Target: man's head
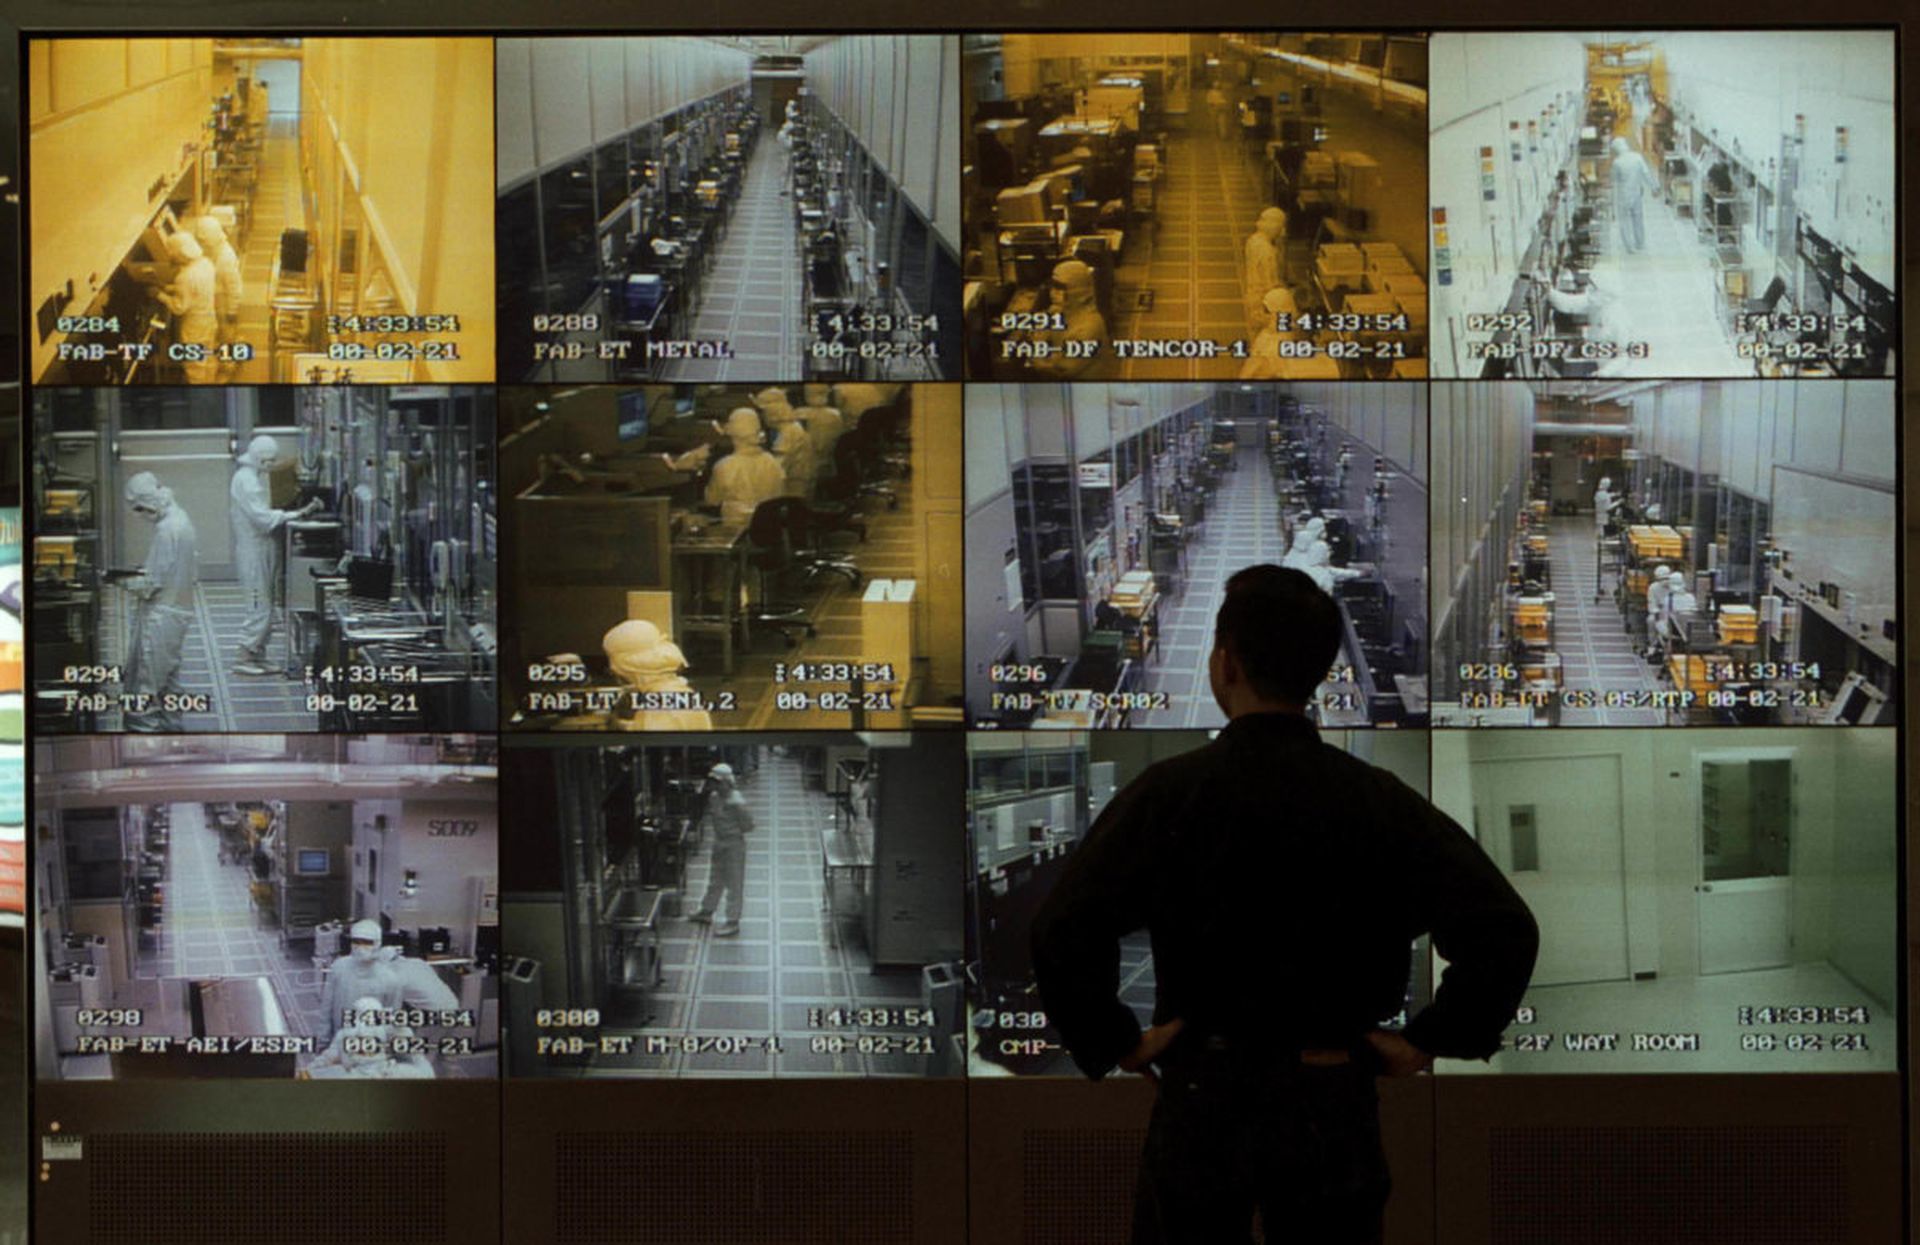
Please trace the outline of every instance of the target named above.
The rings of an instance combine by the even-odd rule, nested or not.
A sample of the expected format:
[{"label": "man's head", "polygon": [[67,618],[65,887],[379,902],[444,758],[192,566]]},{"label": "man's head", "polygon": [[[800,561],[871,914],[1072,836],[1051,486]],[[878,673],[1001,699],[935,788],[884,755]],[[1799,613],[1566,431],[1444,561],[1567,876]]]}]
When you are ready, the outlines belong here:
[{"label": "man's head", "polygon": [[183,231],[171,234],[167,239],[165,244],[171,259],[177,264],[187,264],[202,258],[204,254],[194,238]]},{"label": "man's head", "polygon": [[1055,266],[1051,275],[1051,285],[1061,299],[1069,306],[1077,306],[1091,302],[1095,293],[1093,271],[1089,266],[1079,260],[1067,260]]},{"label": "man's head", "polygon": [[1208,664],[1214,698],[1230,719],[1252,711],[1303,711],[1326,675],[1339,650],[1342,627],[1337,603],[1302,571],[1266,564],[1241,569],[1227,581],[1226,597],[1216,617],[1215,645]]},{"label": "man's head", "polygon": [[194,222],[193,233],[204,254],[210,254],[217,252],[219,248],[227,242],[225,231],[219,220],[210,215],[198,217]]},{"label": "man's head", "polygon": [[353,959],[362,964],[369,964],[373,962],[383,941],[382,930],[378,922],[370,919],[362,919],[351,926],[349,932],[350,951]]},{"label": "man's head", "polygon": [[750,408],[742,407],[731,412],[725,425],[725,431],[736,451],[760,447],[762,433],[761,421],[757,412]]},{"label": "man's head", "polygon": [[709,772],[709,778],[730,789],[735,785],[735,772],[729,764],[722,762],[714,765]]},{"label": "man's head", "polygon": [[1270,241],[1276,239],[1284,232],[1286,225],[1286,213],[1278,207],[1269,207],[1264,209],[1257,220],[1257,231]]},{"label": "man's head", "polygon": [[240,461],[245,464],[263,470],[270,470],[276,463],[279,451],[278,441],[272,436],[267,434],[258,434],[251,439]]},{"label": "man's head", "polygon": [[612,671],[617,677],[632,682],[676,673],[688,664],[678,647],[664,638],[656,625],[647,621],[629,619],[617,625],[606,633],[602,643]]},{"label": "man's head", "polygon": [[170,490],[161,485],[152,473],[143,471],[132,476],[125,484],[125,497],[134,514],[150,522],[158,522],[172,506],[172,496]]}]

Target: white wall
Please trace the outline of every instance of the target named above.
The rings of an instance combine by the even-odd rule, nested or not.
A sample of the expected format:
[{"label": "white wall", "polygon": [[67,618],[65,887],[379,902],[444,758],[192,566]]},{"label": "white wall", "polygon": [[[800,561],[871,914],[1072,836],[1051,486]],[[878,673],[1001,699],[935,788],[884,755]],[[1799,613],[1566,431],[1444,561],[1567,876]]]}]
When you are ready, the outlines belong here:
[{"label": "white wall", "polygon": [[270,59],[256,62],[251,70],[253,78],[268,82],[269,117],[295,117],[299,114],[300,94],[301,61],[289,59]]},{"label": "white wall", "polygon": [[[1534,398],[1525,382],[1434,384],[1429,392],[1432,411],[1428,460],[1430,509],[1429,533],[1432,634],[1439,636],[1455,610],[1468,603],[1489,603],[1495,598],[1474,580],[1476,575],[1505,574],[1508,535],[1524,496],[1532,446]],[[1477,635],[1478,620],[1463,612],[1459,624]]]},{"label": "white wall", "polygon": [[1429,788],[1432,767],[1431,744],[1434,734],[1425,731],[1381,730],[1358,730],[1327,734],[1323,737],[1355,756],[1391,773],[1416,792],[1426,796]]},{"label": "white wall", "polygon": [[1849,729],[1836,731],[1834,785],[1837,796],[1833,850],[1833,895],[1826,956],[1834,966],[1888,1007],[1895,1002],[1898,943],[1896,924],[1898,884],[1895,732],[1889,729]]},{"label": "white wall", "polygon": [[1067,386],[1069,407],[1072,412],[1073,446],[1076,457],[1082,462],[1112,447],[1111,408],[1108,386]]},{"label": "white wall", "polygon": [[[1895,188],[1894,35],[1887,31],[1761,32],[1666,33],[1658,40],[1665,57],[1672,106],[1764,174],[1767,161],[1779,157],[1782,136],[1794,131],[1796,116],[1805,117],[1806,139],[1796,205],[1819,232],[1842,245],[1875,280],[1896,289],[1893,251]],[[1836,162],[1836,126],[1849,129],[1846,162]]]},{"label": "white wall", "polygon": [[[1758,747],[1795,749],[1795,810],[1791,846],[1793,956],[1798,963],[1830,963],[1870,991],[1891,1000],[1898,944],[1895,928],[1896,835],[1894,731],[1874,728],[1777,728],[1762,733],[1724,728],[1571,731],[1433,733],[1434,803],[1466,826],[1472,825],[1472,761],[1587,756],[1617,757],[1620,763],[1630,973],[1695,976],[1700,968],[1696,884],[1699,879],[1696,760],[1700,753]],[[1535,913],[1542,923],[1582,919],[1577,909]],[[1617,897],[1596,887],[1595,903],[1616,903]]]},{"label": "white wall", "polygon": [[1303,403],[1319,406],[1334,423],[1357,439],[1379,450],[1410,478],[1424,485],[1427,479],[1428,422],[1426,404],[1427,385],[1423,382],[1316,382],[1291,385],[1287,389]]},{"label": "white wall", "polygon": [[1896,407],[1892,380],[1772,382],[1674,382],[1649,386],[1632,395],[1635,446],[1641,451],[1692,470],[1717,474],[1725,485],[1772,506],[1771,532],[1792,557],[1798,578],[1839,582],[1856,594],[1861,610],[1893,612],[1897,603],[1895,455]]},{"label": "white wall", "polygon": [[750,54],[703,38],[673,36],[639,37],[504,39],[497,40],[497,186],[504,188],[556,163],[575,158],[610,139],[687,105],[748,81]]},{"label": "white wall", "polygon": [[960,236],[959,137],[960,82],[959,41],[956,36],[876,35],[838,37],[805,54],[807,86],[853,133],[949,247],[958,252]]},{"label": "white wall", "polygon": [[[1585,50],[1580,36],[1570,33],[1434,34],[1429,48],[1430,208],[1444,208],[1453,283],[1440,285],[1430,229],[1429,297],[1437,375],[1477,371],[1478,362],[1452,358],[1451,341],[1466,342],[1465,315],[1502,310],[1545,200],[1578,135],[1585,74]],[[1523,139],[1520,163],[1513,162],[1508,142],[1516,121],[1524,137],[1529,120],[1536,122],[1537,142],[1531,151]],[[1493,148],[1494,199],[1483,197],[1480,149]]]},{"label": "white wall", "polygon": [[[491,800],[360,801],[354,807],[354,849],[357,855],[373,850],[380,851],[378,893],[367,897],[360,915],[372,918],[384,913],[400,928],[447,926],[464,952],[471,952],[470,880],[475,877],[498,877],[498,814]],[[477,832],[471,836],[436,836],[429,830],[432,821],[477,821]],[[416,869],[419,886],[411,900],[400,895],[406,869]],[[388,817],[384,834],[372,827],[376,814]],[[364,864],[356,875],[356,882],[364,881]]]},{"label": "white wall", "polygon": [[[1659,918],[1662,887],[1673,884],[1672,840],[1692,841],[1691,805],[1676,806],[1661,799],[1647,776],[1657,768],[1651,756],[1659,731],[1587,730],[1469,731],[1468,758],[1475,762],[1509,759],[1617,758],[1625,893],[1628,976],[1676,971],[1671,932]],[[1584,894],[1567,894],[1566,904],[1552,912],[1535,912],[1539,923],[1618,920],[1619,891],[1597,885]],[[1450,799],[1469,796],[1464,804],[1436,803],[1464,826],[1473,826],[1471,774],[1464,781],[1456,779],[1447,792]],[[1593,905],[1590,916],[1582,916],[1581,903]],[[1436,797],[1443,790],[1436,779]]]},{"label": "white wall", "polygon": [[[1009,400],[1018,408],[1018,386],[999,384],[976,384],[967,387],[964,405],[964,440],[966,504],[970,510],[1010,489],[1009,464],[1025,457],[1023,435],[1018,455],[1010,450],[1007,414]],[[1017,425],[1022,434],[1025,427]]]}]

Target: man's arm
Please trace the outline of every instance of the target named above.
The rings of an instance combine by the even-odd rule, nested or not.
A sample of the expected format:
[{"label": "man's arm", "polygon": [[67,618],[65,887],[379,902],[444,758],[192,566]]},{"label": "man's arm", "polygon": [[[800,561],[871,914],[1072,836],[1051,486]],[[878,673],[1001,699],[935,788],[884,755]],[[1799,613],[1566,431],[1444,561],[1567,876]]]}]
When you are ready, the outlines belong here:
[{"label": "man's arm", "polygon": [[1119,998],[1119,939],[1147,924],[1149,882],[1155,866],[1149,849],[1154,821],[1153,802],[1143,781],[1134,782],[1108,805],[1072,858],[1062,878],[1036,914],[1030,933],[1035,979],[1049,1018],[1079,1067],[1092,1079],[1101,1079],[1139,1046],[1142,1031],[1132,1011]]},{"label": "man's arm", "polygon": [[139,596],[150,599],[159,597],[172,579],[180,554],[177,540],[164,523],[156,526],[143,571],[143,583],[136,591]]},{"label": "man's arm", "polygon": [[1404,1037],[1420,1050],[1435,1056],[1486,1059],[1499,1049],[1500,1036],[1511,1020],[1528,984],[1538,951],[1539,927],[1522,899],[1472,837],[1448,816],[1409,790],[1401,787],[1399,803],[1409,831],[1408,890],[1419,926],[1430,934],[1433,950],[1449,961],[1431,1003],[1409,1022]]},{"label": "man's arm", "polygon": [[266,487],[263,479],[256,487],[253,483],[236,479],[236,485],[230,492],[231,499],[251,526],[263,534],[274,531],[290,517],[289,512],[274,509],[266,501]]}]

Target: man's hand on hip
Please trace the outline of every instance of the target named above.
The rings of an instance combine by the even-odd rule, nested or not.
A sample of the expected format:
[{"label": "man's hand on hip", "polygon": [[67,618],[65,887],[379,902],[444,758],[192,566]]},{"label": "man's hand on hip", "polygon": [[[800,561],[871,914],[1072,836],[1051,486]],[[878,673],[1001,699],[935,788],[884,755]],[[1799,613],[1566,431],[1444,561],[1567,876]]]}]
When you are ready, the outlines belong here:
[{"label": "man's hand on hip", "polygon": [[1136,1072],[1157,1083],[1158,1075],[1152,1064],[1171,1044],[1183,1028],[1184,1020],[1177,1018],[1170,1021],[1150,1027],[1142,1035],[1139,1043],[1131,1053],[1121,1058],[1118,1065],[1123,1071]]},{"label": "man's hand on hip", "polygon": [[1367,1034],[1367,1040],[1379,1056],[1382,1064],[1382,1075],[1392,1077],[1412,1076],[1431,1068],[1434,1058],[1396,1033],[1376,1030]]}]

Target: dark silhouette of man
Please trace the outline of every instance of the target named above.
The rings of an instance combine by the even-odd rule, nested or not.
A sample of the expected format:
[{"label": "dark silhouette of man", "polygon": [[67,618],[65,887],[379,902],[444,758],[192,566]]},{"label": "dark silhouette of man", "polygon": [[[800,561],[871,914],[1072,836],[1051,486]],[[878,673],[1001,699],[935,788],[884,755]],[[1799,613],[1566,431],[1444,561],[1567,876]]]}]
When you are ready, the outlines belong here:
[{"label": "dark silhouette of man", "polygon": [[[1217,618],[1209,681],[1229,723],[1209,745],[1150,767],[1108,804],[1032,924],[1033,967],[1047,1013],[1079,1068],[1096,1080],[1118,1066],[1159,1082],[1136,1192],[1133,1245],[1245,1243],[1257,1205],[1270,1241],[1347,1245],[1380,1241],[1390,1181],[1380,1138],[1375,1077],[1416,1075],[1438,1056],[1487,1059],[1496,1049],[1529,981],[1539,930],[1521,899],[1468,833],[1396,778],[1320,741],[1305,709],[1338,652],[1342,627],[1337,604],[1301,571],[1260,564],[1233,575]],[[1150,931],[1157,986],[1153,1026],[1144,1032],[1118,996],[1119,939],[1144,927]],[[1449,964],[1432,1001],[1397,1034],[1377,1027],[1404,1008],[1413,940],[1424,933]]]}]

